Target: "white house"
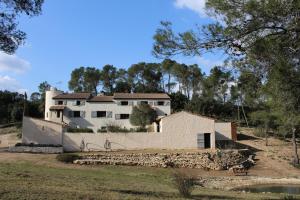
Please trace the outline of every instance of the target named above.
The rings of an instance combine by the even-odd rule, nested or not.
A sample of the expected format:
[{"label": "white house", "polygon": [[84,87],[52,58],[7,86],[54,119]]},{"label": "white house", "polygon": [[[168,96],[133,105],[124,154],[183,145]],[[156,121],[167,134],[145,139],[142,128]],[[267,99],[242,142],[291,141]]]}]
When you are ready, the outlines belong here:
[{"label": "white house", "polygon": [[105,129],[109,125],[114,125],[127,128],[133,128],[134,126],[130,124],[129,117],[133,108],[133,106],[141,104],[150,104],[154,110],[155,109],[159,118],[165,116],[170,115],[171,110],[170,105],[170,98],[167,94],[161,93],[116,93],[112,96],[106,96],[102,95],[94,96],[90,93],[64,93],[53,88],[46,92],[45,107],[45,120],[55,122],[67,124],[72,127],[85,128],[91,128],[95,133],[99,129]]}]

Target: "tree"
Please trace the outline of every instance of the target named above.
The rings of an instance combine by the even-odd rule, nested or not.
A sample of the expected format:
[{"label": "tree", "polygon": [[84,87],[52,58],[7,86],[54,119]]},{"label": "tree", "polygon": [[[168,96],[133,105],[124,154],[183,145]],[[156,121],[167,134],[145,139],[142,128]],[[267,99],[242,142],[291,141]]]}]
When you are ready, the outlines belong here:
[{"label": "tree", "polygon": [[128,70],[128,76],[129,76],[128,80],[131,86],[132,86],[133,92],[151,93],[152,92],[162,92],[163,90],[162,85],[161,87],[162,77],[162,72],[160,66],[160,64],[156,63],[150,63],[140,62],[142,63],[135,64],[131,66]]},{"label": "tree", "polygon": [[69,89],[74,91],[75,92],[91,92],[95,94],[99,93],[97,88],[99,85],[101,77],[101,73],[100,70],[93,67],[81,67],[73,70],[71,74],[71,79],[69,82]]},{"label": "tree", "polygon": [[186,96],[179,92],[175,92],[177,93],[173,93],[169,94],[169,95],[171,99],[171,108],[172,112],[177,112],[183,110],[184,110],[184,109],[188,102],[188,100],[187,96]]},{"label": "tree", "polygon": [[268,134],[270,130],[270,129],[275,128],[276,124],[276,116],[268,109],[264,109],[266,110],[261,110],[254,112],[250,114],[250,118],[253,124],[254,124],[259,127],[263,129],[265,134],[265,145],[268,146]]},{"label": "tree", "polygon": [[112,65],[105,65],[102,70],[101,76],[101,80],[103,87],[103,88],[107,93],[111,94],[115,91],[114,90],[117,80],[118,76],[118,72],[116,68]]},{"label": "tree", "polygon": [[153,109],[152,109],[150,105],[146,104],[141,104],[137,106],[134,106],[132,112],[130,116],[130,123],[135,126],[139,126],[143,128],[145,128],[147,124],[148,125],[152,124],[155,120],[157,116],[156,111]]},{"label": "tree", "polygon": [[273,90],[268,93],[268,97],[265,101],[273,100],[272,110],[277,110],[285,124],[289,124],[293,137],[292,141],[294,148],[294,163],[299,165],[299,158],[297,152],[296,134],[299,115],[299,71],[300,62],[299,58],[300,52],[300,40],[299,17],[300,2],[295,0],[277,1],[243,1],[229,0],[225,1],[215,0],[207,0],[206,7],[211,15],[217,19],[215,22],[207,25],[200,29],[189,31],[177,34],[173,32],[171,23],[167,22],[163,22],[161,28],[158,28],[154,36],[155,42],[153,52],[157,57],[166,56],[170,57],[179,54],[190,55],[200,55],[205,51],[210,50],[221,49],[226,52],[232,62],[248,70],[254,67],[255,71],[260,72],[265,79],[264,82]]},{"label": "tree", "polygon": [[40,100],[41,98],[41,94],[38,92],[33,92],[30,97],[30,100],[34,102],[36,102]]},{"label": "tree", "polygon": [[0,15],[0,49],[6,53],[13,54],[17,49],[19,45],[23,44],[27,34],[17,28],[18,24],[16,20],[20,14],[25,14],[31,17],[41,14],[42,3],[45,1],[41,0],[0,0],[0,7],[1,8]]},{"label": "tree", "polygon": [[163,60],[162,65],[162,72],[167,75],[167,83],[166,85],[167,89],[167,93],[169,93],[170,95],[171,89],[177,84],[173,82],[171,82],[171,80],[174,66],[177,64],[176,61],[168,59],[164,59],[166,60]]}]

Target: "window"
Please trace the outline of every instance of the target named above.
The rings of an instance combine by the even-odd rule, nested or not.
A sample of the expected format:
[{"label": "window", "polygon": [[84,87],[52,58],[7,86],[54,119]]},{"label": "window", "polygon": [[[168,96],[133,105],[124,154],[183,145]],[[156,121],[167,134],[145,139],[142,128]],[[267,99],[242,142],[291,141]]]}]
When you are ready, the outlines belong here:
[{"label": "window", "polygon": [[106,117],[106,111],[97,111],[97,118],[101,118]]},{"label": "window", "polygon": [[115,119],[118,119],[116,120],[121,119],[129,119],[129,116],[131,115],[127,114],[115,114]]},{"label": "window", "polygon": [[60,111],[57,111],[56,114],[57,114],[57,118],[60,118]]},{"label": "window", "polygon": [[126,106],[124,105],[129,105],[128,102],[129,101],[121,101],[121,105]]},{"label": "window", "polygon": [[144,104],[148,104],[148,101],[142,101],[139,103]]},{"label": "window", "polygon": [[129,119],[129,114],[120,114],[120,119]]},{"label": "window", "polygon": [[74,118],[78,118],[81,117],[80,112],[81,111],[73,111],[73,116]]},{"label": "window", "polygon": [[78,106],[82,104],[81,103],[78,99],[76,102],[77,107]]},{"label": "window", "polygon": [[164,101],[158,101],[157,104],[159,106],[164,106]]},{"label": "window", "polygon": [[102,126],[101,129],[102,130],[107,130],[107,127],[106,126]]},{"label": "window", "polygon": [[57,104],[59,105],[63,105],[63,101],[58,101]]}]

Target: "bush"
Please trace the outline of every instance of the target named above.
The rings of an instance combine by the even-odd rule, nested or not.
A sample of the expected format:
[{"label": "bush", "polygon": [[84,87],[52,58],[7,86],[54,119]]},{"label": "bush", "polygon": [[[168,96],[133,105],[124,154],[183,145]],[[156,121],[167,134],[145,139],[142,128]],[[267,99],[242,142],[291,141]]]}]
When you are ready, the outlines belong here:
[{"label": "bush", "polygon": [[56,159],[61,162],[68,163],[74,163],[72,162],[78,159],[80,159],[80,156],[77,154],[60,154],[56,156]]},{"label": "bush", "polygon": [[110,132],[126,132],[124,133],[130,132],[130,130],[124,127],[123,129],[122,127],[115,125],[108,125],[107,127],[107,131]]},{"label": "bush", "polygon": [[173,174],[174,178],[174,184],[176,188],[177,189],[181,196],[186,197],[190,197],[191,195],[192,190],[194,187],[195,183],[195,179],[193,177],[187,176],[187,175],[180,172],[177,172]]},{"label": "bush", "polygon": [[262,128],[255,128],[254,132],[253,133],[255,136],[260,137],[265,137],[265,130]]},{"label": "bush", "polygon": [[107,133],[107,129],[99,129],[98,128],[97,133]]},{"label": "bush", "polygon": [[133,132],[147,132],[147,128],[139,127],[135,129],[133,129]]},{"label": "bush", "polygon": [[41,144],[27,143],[16,143],[15,145],[16,147],[19,146],[35,147],[62,147],[62,145],[58,144]]},{"label": "bush", "polygon": [[76,133],[93,133],[93,130],[89,128],[67,128],[67,132]]}]

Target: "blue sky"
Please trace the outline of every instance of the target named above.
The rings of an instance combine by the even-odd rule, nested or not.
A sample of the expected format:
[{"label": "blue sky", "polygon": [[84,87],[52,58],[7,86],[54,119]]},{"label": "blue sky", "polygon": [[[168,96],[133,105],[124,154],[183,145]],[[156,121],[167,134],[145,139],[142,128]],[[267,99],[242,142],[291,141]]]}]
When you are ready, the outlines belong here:
[{"label": "blue sky", "polygon": [[[143,61],[148,62],[161,62],[151,54],[153,42],[152,38],[161,20],[172,21],[175,31],[184,31],[193,28],[196,24],[201,25],[212,21],[204,14],[204,0],[99,0],[45,0],[42,15],[30,18],[21,15],[19,25],[20,29],[27,33],[26,44],[18,49],[15,55],[0,54],[0,90],[7,89],[13,91],[27,91],[31,93],[36,91],[39,83],[46,81],[62,90],[68,90],[68,83],[71,71],[75,68],[81,66],[91,66],[100,68],[106,64],[111,64],[117,67],[127,68],[132,64]],[[207,73],[213,65],[222,63],[225,56],[220,54],[206,54],[202,57],[195,57],[191,58],[181,57],[176,58],[177,61],[189,64],[196,63]]]}]

